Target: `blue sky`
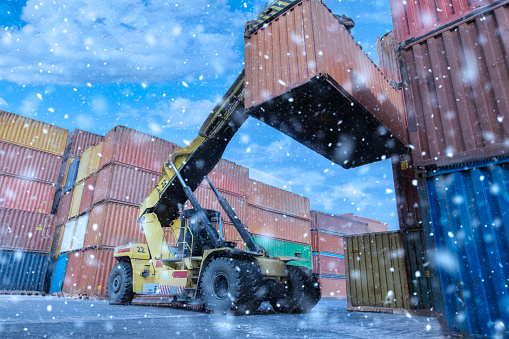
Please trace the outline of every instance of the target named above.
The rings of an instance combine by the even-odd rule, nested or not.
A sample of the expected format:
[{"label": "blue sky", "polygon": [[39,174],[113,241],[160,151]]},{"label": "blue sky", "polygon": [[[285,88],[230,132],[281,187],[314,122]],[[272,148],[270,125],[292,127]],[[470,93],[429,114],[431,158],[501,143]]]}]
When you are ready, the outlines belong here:
[{"label": "blue sky", "polygon": [[[243,68],[243,34],[245,22],[251,19],[263,8],[265,1],[254,0],[182,1],[123,0],[119,1],[89,0],[63,1],[59,0],[4,1],[0,2],[0,108],[70,129],[79,128],[102,134],[119,124],[134,128],[180,144],[193,139],[206,116]],[[277,131],[250,118],[230,143],[223,157],[251,168],[251,177],[310,198],[312,209],[338,214],[350,213],[387,222],[391,230],[398,227],[391,167],[389,160],[350,170],[344,170]],[[389,1],[349,0],[324,0],[325,4],[336,14],[344,14],[355,19],[356,25],[351,33],[371,58],[377,63],[375,39],[392,29]]]}]

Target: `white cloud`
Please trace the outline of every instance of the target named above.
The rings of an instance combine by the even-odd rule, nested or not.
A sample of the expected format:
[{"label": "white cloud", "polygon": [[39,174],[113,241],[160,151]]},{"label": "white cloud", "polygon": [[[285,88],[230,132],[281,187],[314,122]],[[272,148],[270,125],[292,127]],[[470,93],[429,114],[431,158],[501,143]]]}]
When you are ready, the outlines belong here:
[{"label": "white cloud", "polygon": [[2,98],[0,96],[0,108],[7,108],[9,106],[7,102]]},{"label": "white cloud", "polygon": [[38,84],[42,83],[69,84],[132,82],[165,82],[179,79],[198,70],[205,76],[220,75],[231,66],[240,63],[243,59],[232,49],[237,39],[242,39],[243,26],[251,14],[230,11],[227,0],[210,2],[205,0],[160,2],[156,1],[125,0],[121,1],[87,0],[60,2],[44,2],[29,0],[23,10],[22,18],[27,24],[21,28],[13,27],[0,31],[0,79],[21,84]]}]

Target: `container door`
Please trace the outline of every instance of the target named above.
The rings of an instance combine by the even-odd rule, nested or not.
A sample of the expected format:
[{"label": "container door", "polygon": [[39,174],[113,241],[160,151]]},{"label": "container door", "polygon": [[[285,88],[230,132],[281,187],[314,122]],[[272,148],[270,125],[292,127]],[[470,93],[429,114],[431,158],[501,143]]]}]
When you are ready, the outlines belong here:
[{"label": "container door", "polygon": [[66,272],[67,266],[68,258],[67,254],[62,254],[58,257],[57,261],[54,274],[51,283],[51,285],[49,293],[56,293],[61,292],[62,287]]}]

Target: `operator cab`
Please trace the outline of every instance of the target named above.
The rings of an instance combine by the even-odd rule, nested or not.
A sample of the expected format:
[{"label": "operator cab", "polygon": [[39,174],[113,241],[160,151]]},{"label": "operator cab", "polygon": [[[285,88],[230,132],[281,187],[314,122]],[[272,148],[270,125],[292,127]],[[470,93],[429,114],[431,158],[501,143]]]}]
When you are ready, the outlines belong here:
[{"label": "operator cab", "polygon": [[[212,240],[209,236],[203,224],[199,219],[196,209],[188,209],[183,211],[181,218],[181,230],[179,236],[177,254],[183,254],[185,258],[191,255],[191,247],[192,249],[192,256],[201,256],[205,250],[212,249],[214,248],[214,244]],[[219,238],[223,239],[221,219],[220,213],[218,211],[203,209],[213,228],[218,234]]]}]

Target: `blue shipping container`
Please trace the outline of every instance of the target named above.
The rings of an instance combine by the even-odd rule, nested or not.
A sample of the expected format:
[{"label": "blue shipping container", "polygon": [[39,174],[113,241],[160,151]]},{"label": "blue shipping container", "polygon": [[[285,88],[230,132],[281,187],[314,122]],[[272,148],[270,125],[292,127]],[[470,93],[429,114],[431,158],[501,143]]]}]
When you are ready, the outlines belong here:
[{"label": "blue shipping container", "polygon": [[49,292],[50,293],[56,293],[61,292],[61,291],[65,277],[67,267],[68,259],[68,255],[66,254],[63,254],[59,255],[56,263],[54,273],[52,278],[51,285]]},{"label": "blue shipping container", "polygon": [[509,272],[509,164],[499,164],[447,172],[436,172],[426,179],[426,183],[429,205],[429,214],[424,216],[429,245],[434,274],[439,278],[443,294],[435,293],[442,300],[435,300],[442,305],[437,311],[442,314],[448,328],[452,332],[471,335],[491,337],[495,336],[509,337],[509,290],[508,286]]},{"label": "blue shipping container", "polygon": [[48,263],[48,255],[34,252],[12,251],[0,251],[0,290],[9,291],[42,291]]},{"label": "blue shipping container", "polygon": [[76,181],[80,161],[80,157],[77,157],[69,166],[68,172],[65,185],[64,188],[63,193],[65,193],[69,191],[74,188]]}]

